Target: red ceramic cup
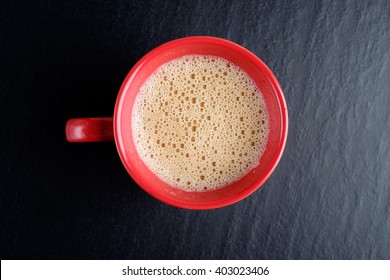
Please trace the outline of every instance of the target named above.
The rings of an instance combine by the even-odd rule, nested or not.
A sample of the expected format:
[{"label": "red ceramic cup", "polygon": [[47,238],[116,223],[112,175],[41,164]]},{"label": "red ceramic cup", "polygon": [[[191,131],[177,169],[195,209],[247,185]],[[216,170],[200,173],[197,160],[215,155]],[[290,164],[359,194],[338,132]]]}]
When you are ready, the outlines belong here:
[{"label": "red ceramic cup", "polygon": [[[258,57],[246,49],[228,40],[212,37],[199,36],[179,39],[166,43],[152,50],[139,60],[126,77],[121,87],[116,101],[114,114],[113,118],[88,118],[70,119],[66,126],[66,137],[69,142],[84,142],[115,141],[118,152],[125,167],[135,182],[149,194],[163,202],[178,207],[192,209],[210,209],[230,205],[248,196],[261,186],[273,172],[279,161],[283,152],[287,138],[288,120],[286,103],[281,88],[272,72]],[[268,110],[270,125],[270,132],[265,151],[261,157],[261,163],[238,181],[216,190],[201,192],[187,192],[171,186],[161,180],[149,170],[137,153],[132,137],[131,119],[134,101],[139,89],[150,75],[161,65],[173,59],[192,54],[210,55],[222,57],[243,69],[254,81],[262,93]]]}]

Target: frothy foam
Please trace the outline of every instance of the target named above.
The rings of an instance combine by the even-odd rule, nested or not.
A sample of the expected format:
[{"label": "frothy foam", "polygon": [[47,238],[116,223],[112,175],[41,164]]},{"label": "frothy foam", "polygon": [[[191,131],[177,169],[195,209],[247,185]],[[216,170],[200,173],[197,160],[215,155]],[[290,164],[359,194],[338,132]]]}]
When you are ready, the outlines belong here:
[{"label": "frothy foam", "polygon": [[191,55],[172,60],[156,70],[141,87],[134,104],[132,115],[132,134],[138,154],[151,171],[168,184],[187,191],[201,191],[217,189],[238,180],[259,164],[259,160],[265,149],[269,132],[268,113],[261,93],[249,76],[240,68],[225,59],[213,56]]}]

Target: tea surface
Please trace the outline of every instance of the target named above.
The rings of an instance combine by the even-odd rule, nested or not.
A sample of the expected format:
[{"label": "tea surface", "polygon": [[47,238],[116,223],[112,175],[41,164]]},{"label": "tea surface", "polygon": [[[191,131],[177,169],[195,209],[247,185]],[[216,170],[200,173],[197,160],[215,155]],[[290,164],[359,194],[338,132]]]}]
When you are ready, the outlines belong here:
[{"label": "tea surface", "polygon": [[187,191],[204,191],[216,189],[238,180],[259,164],[260,158],[265,149],[269,132],[269,121],[265,103],[260,91],[250,77],[240,68],[225,59],[213,56],[191,55],[170,61],[156,70],[141,87],[135,101],[132,113],[132,134],[138,154],[151,171],[168,184]]}]

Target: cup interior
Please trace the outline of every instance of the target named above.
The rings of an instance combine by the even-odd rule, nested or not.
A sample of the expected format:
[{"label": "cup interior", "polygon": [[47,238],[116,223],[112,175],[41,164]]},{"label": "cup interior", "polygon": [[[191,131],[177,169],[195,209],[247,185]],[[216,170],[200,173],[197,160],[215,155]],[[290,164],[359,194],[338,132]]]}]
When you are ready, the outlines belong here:
[{"label": "cup interior", "polygon": [[[117,148],[121,158],[127,170],[136,183],[152,196],[164,202],[177,207],[192,209],[206,209],[222,207],[237,202],[250,194],[260,187],[272,173],[280,159],[285,145],[287,134],[287,110],[282,91],[275,77],[265,64],[256,56],[244,48],[232,42],[223,39],[212,37],[189,37],[169,42],[158,47],[148,53],[134,66],[125,79],[119,92],[114,115],[114,129]],[[188,192],[168,185],[151,172],[138,155],[133,141],[131,124],[133,105],[140,88],[150,75],[161,65],[171,60],[187,55],[195,54],[219,56],[242,68],[253,80],[262,93],[268,110],[270,129],[265,151],[261,157],[259,165],[238,181],[216,190],[200,192]]]}]

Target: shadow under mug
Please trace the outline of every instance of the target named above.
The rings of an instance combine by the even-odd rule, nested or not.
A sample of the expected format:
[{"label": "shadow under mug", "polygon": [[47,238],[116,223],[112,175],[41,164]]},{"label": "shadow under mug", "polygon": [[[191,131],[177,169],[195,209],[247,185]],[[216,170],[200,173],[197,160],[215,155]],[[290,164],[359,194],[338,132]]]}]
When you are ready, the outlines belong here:
[{"label": "shadow under mug", "polygon": [[[137,62],[126,77],[119,91],[115,106],[114,118],[81,118],[68,120],[66,127],[66,137],[69,142],[86,142],[115,141],[119,155],[126,169],[135,182],[148,193],[163,202],[177,207],[191,209],[209,209],[223,207],[234,203],[248,196],[260,187],[271,175],[281,158],[287,138],[288,120],[286,103],[280,86],[270,69],[256,56],[246,49],[230,41],[214,37],[202,36],[196,36],[174,40],[157,47],[148,53]],[[133,141],[131,124],[133,105],[140,88],[151,74],[164,63],[183,56],[192,54],[219,56],[238,66],[248,74],[260,90],[265,101],[269,117],[270,130],[265,150],[260,159],[260,164],[239,180],[219,189],[201,192],[188,192],[169,185],[158,178],[144,163],[139,156]]]}]

